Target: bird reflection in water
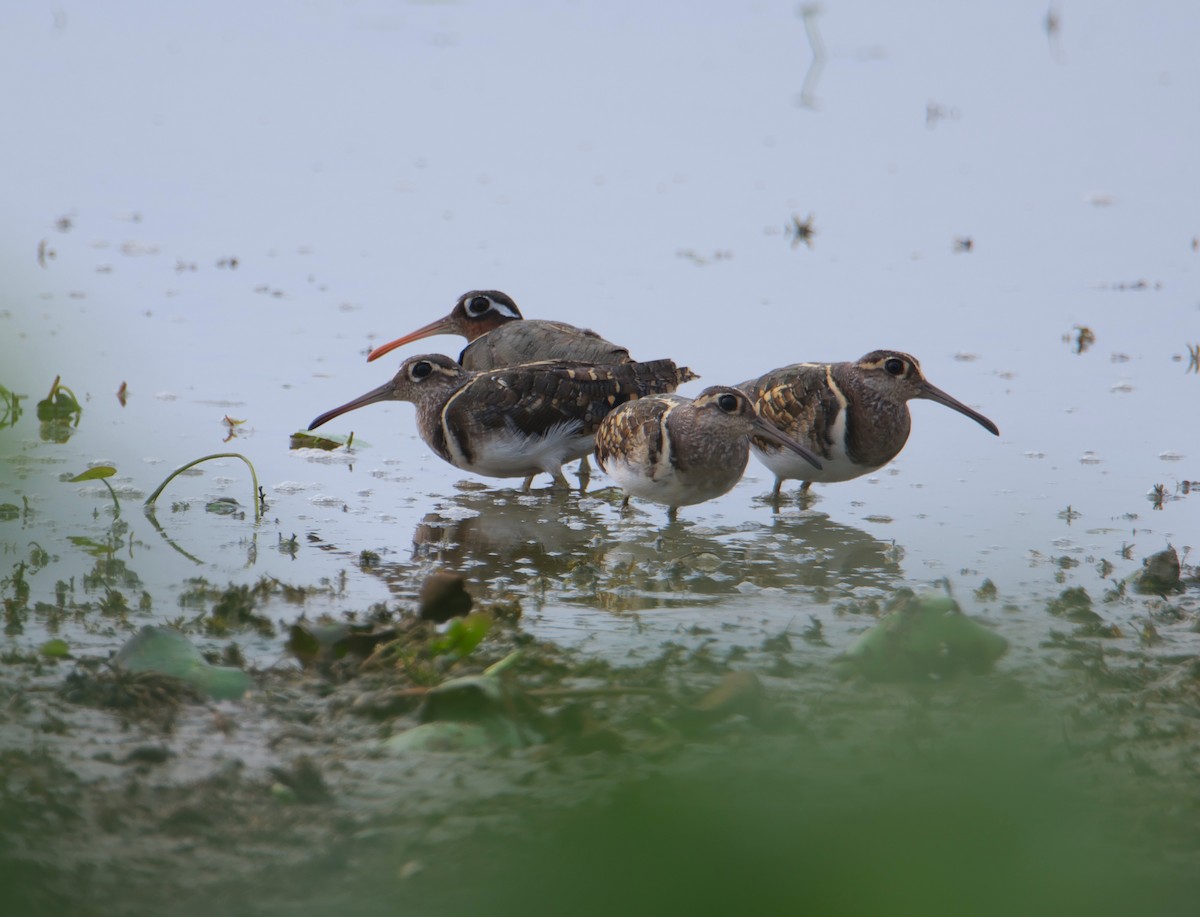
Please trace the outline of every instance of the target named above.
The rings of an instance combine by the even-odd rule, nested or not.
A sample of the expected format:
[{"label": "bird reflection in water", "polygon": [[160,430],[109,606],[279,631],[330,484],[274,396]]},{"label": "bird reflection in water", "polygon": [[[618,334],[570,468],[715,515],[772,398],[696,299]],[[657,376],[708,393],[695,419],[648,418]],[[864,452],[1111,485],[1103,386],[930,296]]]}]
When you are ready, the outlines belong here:
[{"label": "bird reflection in water", "polygon": [[568,574],[572,566],[588,560],[603,540],[604,527],[600,516],[591,507],[601,508],[600,501],[570,499],[565,492],[532,498],[508,491],[456,494],[447,507],[426,514],[413,533],[413,561],[457,570],[473,579],[503,586],[524,586],[537,579],[559,580]]},{"label": "bird reflection in water", "polygon": [[584,604],[613,612],[710,605],[746,591],[746,584],[763,589],[820,588],[840,595],[860,587],[893,588],[901,576],[902,549],[856,528],[833,522],[823,514],[809,512],[799,517],[774,517],[773,524],[749,529],[718,529],[695,525],[673,525],[665,529],[647,522],[613,524],[616,508],[601,500],[531,499],[515,493],[456,494],[448,505],[427,515],[414,531],[412,559],[426,570],[449,568],[488,588],[496,599],[513,593],[536,603]]},{"label": "bird reflection in water", "polygon": [[[827,514],[808,511],[799,516],[774,516],[772,525],[756,533],[752,549],[754,559],[768,569],[785,572],[789,585],[799,585],[843,591],[866,587],[891,589],[897,587],[902,573],[903,547],[893,541],[883,541],[860,529],[832,521]],[[791,564],[780,564],[781,559],[791,560]]]}]

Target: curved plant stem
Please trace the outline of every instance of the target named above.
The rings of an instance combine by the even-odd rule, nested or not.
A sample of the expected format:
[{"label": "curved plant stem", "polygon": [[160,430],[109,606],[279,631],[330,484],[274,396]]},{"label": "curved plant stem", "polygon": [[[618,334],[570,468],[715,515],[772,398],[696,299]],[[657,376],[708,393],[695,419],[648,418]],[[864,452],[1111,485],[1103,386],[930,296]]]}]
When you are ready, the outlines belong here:
[{"label": "curved plant stem", "polygon": [[149,520],[155,529],[173,549],[188,559],[199,565],[203,566],[205,562],[190,553],[181,547],[173,540],[168,536],[156,517],[153,507],[148,507],[146,514]]},{"label": "curved plant stem", "polygon": [[252,504],[254,508],[255,523],[260,522],[262,513],[258,496],[259,492],[258,480],[255,469],[250,460],[240,453],[217,453],[204,456],[194,460],[174,470],[155,490],[146,500],[144,505],[150,507],[154,505],[157,499],[169,483],[178,475],[196,465],[209,460],[224,458],[234,458],[242,460],[249,468],[252,481]]},{"label": "curved plant stem", "polygon": [[114,519],[119,518],[121,513],[120,506],[117,496],[114,490],[107,480],[101,478],[101,483],[103,483],[109,491],[115,507],[114,515]]}]

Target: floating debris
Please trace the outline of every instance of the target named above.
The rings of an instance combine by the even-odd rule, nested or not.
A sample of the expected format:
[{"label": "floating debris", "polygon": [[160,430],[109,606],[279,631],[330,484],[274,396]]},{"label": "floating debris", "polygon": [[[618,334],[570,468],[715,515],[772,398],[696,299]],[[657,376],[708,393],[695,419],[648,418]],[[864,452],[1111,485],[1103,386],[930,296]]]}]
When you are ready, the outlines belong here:
[{"label": "floating debris", "polygon": [[809,249],[813,247],[812,241],[815,235],[814,216],[810,213],[802,221],[799,216],[793,215],[790,222],[785,225],[785,231],[791,236],[793,249],[804,243]]},{"label": "floating debris", "polygon": [[1095,332],[1090,327],[1083,325],[1075,325],[1073,328],[1074,334],[1063,334],[1063,341],[1072,343],[1074,353],[1079,354],[1085,353],[1097,340]]},{"label": "floating debris", "polygon": [[1143,569],[1134,575],[1134,587],[1139,593],[1161,595],[1182,591],[1184,587],[1181,578],[1181,566],[1178,554],[1175,547],[1171,546],[1166,549],[1149,556],[1143,560]]},{"label": "floating debris", "polygon": [[350,448],[354,440],[354,432],[347,435],[339,434],[325,434],[319,435],[303,431],[299,431],[291,434],[289,448],[293,450],[307,448],[312,448],[330,451],[343,447]]},{"label": "floating debris", "polygon": [[1055,599],[1051,599],[1047,604],[1047,611],[1054,616],[1064,618],[1075,623],[1094,625],[1102,623],[1104,619],[1092,609],[1093,602],[1090,596],[1083,587],[1072,587],[1065,590]]}]

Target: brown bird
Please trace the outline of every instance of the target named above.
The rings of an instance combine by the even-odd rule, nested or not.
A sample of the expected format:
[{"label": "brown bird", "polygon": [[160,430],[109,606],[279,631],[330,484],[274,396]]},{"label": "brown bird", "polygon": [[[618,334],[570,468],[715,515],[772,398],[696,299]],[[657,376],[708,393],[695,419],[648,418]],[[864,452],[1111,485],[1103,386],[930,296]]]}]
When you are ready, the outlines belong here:
[{"label": "brown bird", "polygon": [[620,405],[603,419],[596,434],[595,453],[598,465],[611,476],[626,493],[624,505],[628,505],[630,494],[668,506],[668,517],[674,521],[678,507],[702,502],[729,492],[741,478],[748,461],[751,436],[757,436],[791,452],[818,470],[822,465],[812,452],[760,417],[748,395],[734,387],[716,386],[703,390],[694,400],[671,394],[650,396]]},{"label": "brown bird", "polygon": [[524,477],[526,492],[535,474],[546,472],[563,484],[562,464],[590,453],[597,427],[608,412],[622,403],[651,394],[668,392],[697,376],[669,359],[604,366],[552,361],[480,372],[467,371],[449,357],[437,354],[409,357],[391,381],[316,418],[309,426],[310,431],[346,412],[384,400],[411,401],[416,407],[419,436],[438,456],[460,469],[490,477]]},{"label": "brown bird", "polygon": [[1000,435],[996,424],[927,381],[916,358],[901,352],[878,349],[853,362],[795,364],[779,368],[737,386],[751,397],[761,416],[814,452],[823,463],[818,471],[789,451],[757,435],[752,442],[753,453],[777,476],[773,492],[778,497],[784,479],[801,479],[803,493],[815,482],[842,482],[877,470],[892,460],[905,446],[912,425],[907,402],[913,399],[932,400],[970,417],[994,435]]},{"label": "brown bird", "polygon": [[[440,334],[456,334],[465,337],[469,343],[459,356],[459,363],[467,370],[482,371],[547,360],[556,360],[607,365],[632,362],[628,350],[606,340],[593,331],[557,321],[524,319],[515,301],[505,293],[493,290],[473,290],[462,295],[448,315],[372,351],[367,357],[370,362],[405,344]],[[578,473],[582,485],[586,486],[590,473],[586,456],[580,462]]]},{"label": "brown bird", "polygon": [[475,290],[462,295],[448,315],[372,351],[367,358],[372,361],[405,344],[438,334],[456,334],[465,337],[469,343],[459,357],[460,364],[468,370],[481,371],[546,360],[555,360],[606,365],[631,362],[628,350],[602,338],[596,332],[556,321],[524,319],[514,300],[503,292],[491,290]]}]

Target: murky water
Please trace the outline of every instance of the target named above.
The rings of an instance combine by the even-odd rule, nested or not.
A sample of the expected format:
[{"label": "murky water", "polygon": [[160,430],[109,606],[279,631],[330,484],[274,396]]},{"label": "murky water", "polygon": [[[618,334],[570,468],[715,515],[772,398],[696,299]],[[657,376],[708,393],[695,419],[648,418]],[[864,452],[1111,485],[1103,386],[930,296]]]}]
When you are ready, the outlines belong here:
[{"label": "murky water", "polygon": [[[1200,478],[1198,432],[1188,420],[1200,381],[1187,349],[1200,339],[1196,282],[1195,59],[1188,43],[1200,14],[1186,4],[1071,11],[1049,32],[1041,4],[979,8],[836,6],[809,20],[823,54],[816,68],[805,24],[789,4],[695,12],[684,4],[618,12],[594,7],[504,9],[453,3],[175,10],[130,3],[118,14],[22,5],[5,12],[5,74],[24,89],[8,101],[4,202],[3,386],[27,396],[21,421],[2,433],[5,502],[31,501],[29,514],[2,524],[5,549],[19,557],[35,540],[57,559],[29,581],[38,596],[92,563],[69,538],[107,536],[109,497],[102,485],[60,482],[97,461],[116,465],[126,557],[164,617],[184,577],[329,584],[330,607],[359,606],[409,592],[420,571],[439,563],[539,602],[546,628],[605,630],[605,611],[658,606],[714,611],[751,598],[787,616],[812,601],[812,583],[835,593],[947,578],[964,593],[989,577],[1018,606],[1075,581],[1102,587],[1095,565],[1106,558],[1119,578],[1158,548],[1195,542],[1197,512],[1182,483]],[[456,489],[464,475],[433,457],[416,438],[411,406],[372,407],[338,423],[357,437],[352,456],[287,450],[288,436],[321,411],[384,381],[399,360],[364,363],[368,348],[445,313],[463,289],[490,286],[513,293],[527,314],[593,326],[642,357],[670,356],[700,371],[706,383],[733,382],[795,360],[844,360],[882,346],[916,353],[932,381],[997,420],[998,442],[954,412],[918,401],[909,447],[880,474],[824,488],[810,512],[764,504],[772,476],[755,462],[739,488],[665,528],[661,509],[624,521],[608,501],[580,499]],[[264,525],[203,512],[206,497],[250,498],[244,466],[229,460],[171,486],[154,532],[136,505],[174,467],[209,452],[242,451],[255,463],[270,504]],[[667,577],[614,593],[571,573],[585,560],[599,579],[628,545],[663,563],[711,552],[728,568],[714,588]],[[40,440],[33,406],[58,374],[85,402],[67,443]],[[381,553],[388,576],[363,576],[354,561],[364,548]],[[811,215],[815,234],[806,244],[786,227]],[[456,354],[460,340],[421,342]]]}]

